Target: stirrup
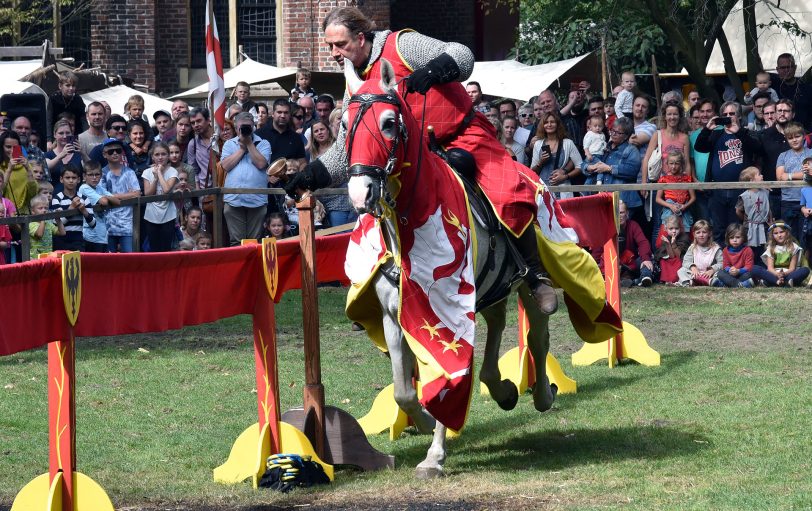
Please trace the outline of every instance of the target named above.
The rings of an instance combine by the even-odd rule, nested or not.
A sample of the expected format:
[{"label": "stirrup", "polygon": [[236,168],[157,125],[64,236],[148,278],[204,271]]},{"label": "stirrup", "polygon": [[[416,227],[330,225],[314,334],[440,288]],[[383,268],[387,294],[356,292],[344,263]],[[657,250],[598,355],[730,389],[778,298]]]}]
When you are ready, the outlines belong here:
[{"label": "stirrup", "polygon": [[550,279],[546,277],[540,277],[536,282],[534,287],[531,289],[531,293],[540,311],[544,314],[549,316],[555,313],[558,308],[558,300],[557,295]]}]

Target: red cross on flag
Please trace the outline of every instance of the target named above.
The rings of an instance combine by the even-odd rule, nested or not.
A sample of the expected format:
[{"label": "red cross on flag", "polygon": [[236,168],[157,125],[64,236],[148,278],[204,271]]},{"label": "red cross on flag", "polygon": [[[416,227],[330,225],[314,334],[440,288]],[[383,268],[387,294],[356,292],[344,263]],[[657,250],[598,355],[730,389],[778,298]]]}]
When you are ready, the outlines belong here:
[{"label": "red cross on flag", "polygon": [[213,10],[213,0],[207,0],[206,23],[206,58],[208,81],[208,106],[212,115],[216,132],[220,133],[224,125],[225,115],[225,89],[221,51],[219,37]]}]

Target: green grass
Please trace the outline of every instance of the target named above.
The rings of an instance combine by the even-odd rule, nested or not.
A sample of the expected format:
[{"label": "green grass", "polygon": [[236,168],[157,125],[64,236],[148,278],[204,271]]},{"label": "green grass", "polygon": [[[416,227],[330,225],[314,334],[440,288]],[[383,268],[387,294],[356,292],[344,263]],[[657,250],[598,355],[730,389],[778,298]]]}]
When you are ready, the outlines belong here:
[{"label": "green grass", "polygon": [[[677,289],[656,288],[624,290],[625,319],[639,327],[662,357],[662,366],[650,369],[629,362],[611,370],[604,364],[572,368],[569,355],[581,347],[562,309],[551,321],[552,349],[569,375],[578,381],[578,394],[559,396],[551,412],[535,413],[530,396],[522,396],[516,410],[504,413],[491,401],[476,395],[464,434],[449,444],[448,477],[428,485],[413,478],[413,468],[423,457],[431,439],[409,431],[395,443],[380,435],[370,439],[377,449],[396,456],[396,470],[371,473],[340,470],[333,486],[284,495],[251,489],[248,483],[226,486],[213,483],[211,470],[225,460],[236,436],[257,418],[250,317],[241,317],[169,333],[79,340],[77,347],[77,467],[101,484],[117,507],[191,509],[209,506],[231,509],[271,504],[283,507],[312,504],[311,509],[408,509],[421,503],[442,503],[462,509],[709,509],[812,509],[812,382],[811,301],[808,291]],[[39,349],[0,359],[0,509],[7,508],[22,485],[47,469],[46,352]],[[352,334],[342,312],[345,290],[325,288],[320,293],[323,378],[328,402],[359,417],[366,413],[377,391],[390,382],[388,360],[361,334]],[[283,410],[302,403],[303,368],[299,294],[290,292],[278,307],[280,396]],[[515,311],[511,313],[503,349],[515,346]]]}]

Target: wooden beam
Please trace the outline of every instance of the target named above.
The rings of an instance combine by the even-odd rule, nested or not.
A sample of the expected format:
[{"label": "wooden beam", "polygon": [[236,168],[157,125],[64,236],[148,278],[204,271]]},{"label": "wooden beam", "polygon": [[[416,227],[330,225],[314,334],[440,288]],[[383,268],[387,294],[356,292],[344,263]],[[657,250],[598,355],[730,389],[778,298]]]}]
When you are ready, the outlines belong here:
[{"label": "wooden beam", "polygon": [[[0,57],[4,58],[25,57],[35,57],[39,58],[42,57],[43,50],[42,46],[11,46],[7,47],[0,47]],[[50,50],[50,55],[60,56],[64,54],[64,48],[56,48],[52,47]]]}]

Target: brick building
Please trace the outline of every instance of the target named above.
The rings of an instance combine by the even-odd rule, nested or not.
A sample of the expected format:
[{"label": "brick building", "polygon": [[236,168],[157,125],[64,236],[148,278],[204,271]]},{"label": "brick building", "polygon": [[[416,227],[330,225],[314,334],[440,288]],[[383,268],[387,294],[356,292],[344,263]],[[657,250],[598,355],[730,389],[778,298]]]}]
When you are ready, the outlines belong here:
[{"label": "brick building", "polygon": [[[238,46],[249,57],[263,63],[285,67],[301,65],[316,70],[335,70],[336,66],[321,40],[320,25],[323,18],[333,7],[350,4],[356,5],[376,21],[378,28],[400,29],[408,27],[442,40],[460,42],[472,48],[479,60],[503,59],[513,44],[519,16],[503,10],[485,15],[476,0],[449,0],[443,3],[432,0],[301,0],[297,1],[239,0],[215,0],[214,7],[225,67],[238,63]],[[187,87],[205,72],[205,50],[204,33],[206,0],[91,0],[90,27],[91,64],[109,73],[127,76],[159,93],[170,94]]]}]

